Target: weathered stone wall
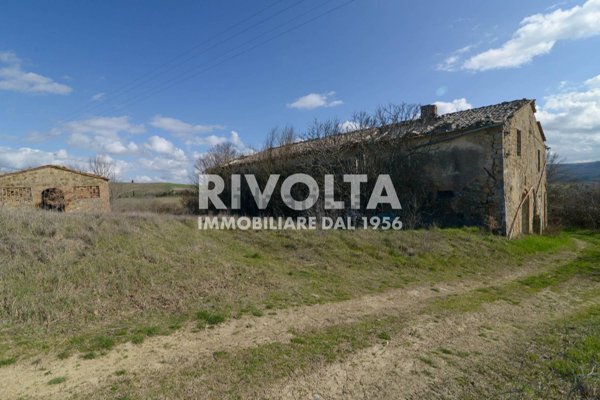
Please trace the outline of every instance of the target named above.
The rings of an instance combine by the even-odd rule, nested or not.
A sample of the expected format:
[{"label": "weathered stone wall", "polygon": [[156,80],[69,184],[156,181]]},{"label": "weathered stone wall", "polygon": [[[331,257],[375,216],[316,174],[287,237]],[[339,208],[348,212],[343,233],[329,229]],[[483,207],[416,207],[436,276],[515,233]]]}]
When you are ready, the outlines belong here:
[{"label": "weathered stone wall", "polygon": [[426,175],[433,186],[431,190],[436,197],[437,218],[441,225],[467,225],[484,226],[500,233],[504,233],[503,178],[502,149],[502,127],[493,127],[471,132],[460,132],[434,137],[433,142],[429,139],[422,139],[415,142],[414,146],[423,146],[421,151],[428,156],[422,172]]},{"label": "weathered stone wall", "polygon": [[[314,158],[328,158],[328,153],[317,150],[306,154],[277,157],[270,163],[269,159],[230,166],[227,171],[220,171],[228,183],[228,173],[255,174],[260,170],[286,175],[299,172],[308,173],[319,179],[323,174],[367,173],[371,175],[382,173],[391,175],[404,209],[397,213],[408,226],[414,225],[419,226],[434,223],[440,226],[478,226],[487,227],[499,233],[504,233],[504,209],[502,149],[502,126],[465,132],[454,132],[444,135],[429,136],[398,140],[384,141],[332,150],[331,158],[335,160],[329,164],[322,161],[317,170],[311,169],[319,161]],[[382,162],[370,160],[367,167],[358,166],[375,157]],[[252,215],[255,210],[244,208],[244,213]],[[369,193],[368,188],[363,187],[364,192]]]},{"label": "weathered stone wall", "polygon": [[[545,169],[545,144],[533,111],[532,107],[524,107],[518,110],[505,126],[503,135],[504,161],[504,186],[506,210],[506,219],[507,233],[514,237],[524,233],[542,233],[547,224],[547,185]],[[524,200],[528,191],[532,194]]]},{"label": "weathered stone wall", "polygon": [[24,171],[0,176],[0,206],[24,209],[34,209],[42,207],[42,193],[47,189],[58,189],[64,196],[64,212],[110,212],[109,186],[106,180],[92,176],[78,173],[60,168],[50,166],[42,168]]},{"label": "weathered stone wall", "polygon": [[[285,174],[301,172],[309,173],[308,169],[318,161],[322,167],[316,175],[351,173],[366,173],[360,168],[360,164],[373,164],[372,159],[383,160],[375,170],[392,175],[403,206],[401,216],[410,217],[404,202],[411,199],[403,196],[402,175],[409,174],[419,177],[416,187],[424,189],[417,200],[426,207],[412,206],[419,214],[415,226],[435,223],[441,226],[482,226],[500,234],[515,236],[523,232],[542,232],[547,224],[547,205],[545,163],[545,145],[543,135],[535,118],[533,103],[528,103],[516,111],[507,121],[468,130],[419,136],[408,139],[386,139],[364,143],[359,141],[344,147],[333,147],[329,153],[316,147],[303,153],[285,153],[228,166],[229,173],[253,173],[257,170]],[[525,207],[519,207],[525,193],[530,190],[532,194],[525,200]],[[329,163],[321,161],[329,157],[333,160]],[[491,124],[487,119],[481,123]],[[418,161],[411,163],[413,157]]]}]

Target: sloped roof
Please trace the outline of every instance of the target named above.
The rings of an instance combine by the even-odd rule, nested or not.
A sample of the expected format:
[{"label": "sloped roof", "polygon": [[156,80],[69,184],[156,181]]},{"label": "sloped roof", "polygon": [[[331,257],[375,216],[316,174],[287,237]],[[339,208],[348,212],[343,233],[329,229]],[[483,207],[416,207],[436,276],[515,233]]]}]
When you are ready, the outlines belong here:
[{"label": "sloped roof", "polygon": [[[331,146],[355,143],[367,140],[377,141],[382,140],[415,137],[421,137],[429,135],[442,135],[454,132],[461,132],[474,131],[504,124],[518,110],[525,106],[530,106],[535,113],[535,100],[529,99],[522,99],[446,114],[430,119],[417,119],[378,128],[358,130],[331,137],[316,140],[322,146]],[[315,144],[315,140],[307,140],[285,146],[281,148],[273,148],[268,150],[272,156],[277,156],[278,152],[284,148],[296,154],[311,150],[311,145]],[[241,164],[255,161],[261,158],[265,151],[235,159],[230,164]]]},{"label": "sloped roof", "polygon": [[526,105],[530,105],[535,113],[535,101],[528,99],[521,99],[512,101],[504,102],[498,104],[445,114],[428,121],[422,121],[414,125],[412,133],[418,135],[431,134],[435,134],[483,128],[505,123],[517,110]]},{"label": "sloped roof", "polygon": [[89,173],[79,171],[67,168],[63,166],[55,165],[42,165],[42,166],[26,169],[14,172],[4,174],[0,175],[0,178],[8,176],[20,174],[34,171],[42,169],[49,168],[57,169],[63,171],[77,174],[93,178],[100,179],[107,181],[109,181],[109,179],[105,177]]}]

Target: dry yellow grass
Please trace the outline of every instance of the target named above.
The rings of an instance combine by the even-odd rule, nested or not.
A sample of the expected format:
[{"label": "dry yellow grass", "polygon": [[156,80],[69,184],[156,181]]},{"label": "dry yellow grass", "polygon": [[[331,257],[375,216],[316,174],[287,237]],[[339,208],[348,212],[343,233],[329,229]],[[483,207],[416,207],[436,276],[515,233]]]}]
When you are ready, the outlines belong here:
[{"label": "dry yellow grass", "polygon": [[1,211],[0,216],[0,316],[2,323],[0,334],[0,358],[19,357],[37,351],[59,352],[77,350],[87,352],[102,351],[121,341],[142,340],[144,335],[169,333],[201,311],[208,310],[226,318],[296,305],[337,301],[405,285],[412,282],[447,281],[498,269],[507,268],[540,252],[571,246],[567,237],[529,239],[511,242],[470,229],[399,232],[356,231],[352,232],[285,232],[197,231],[195,218],[151,215],[70,215],[51,213],[20,213]]},{"label": "dry yellow grass", "polygon": [[[457,314],[477,311],[481,304],[501,301],[514,308],[545,287],[558,285],[581,272],[592,273],[585,260],[555,270],[554,266],[574,257],[584,243],[574,235],[530,236],[513,242],[472,229],[440,229],[400,232],[356,231],[258,232],[236,231],[197,231],[196,218],[145,214],[71,215],[52,213],[17,213],[0,211],[0,319],[0,366],[9,377],[11,371],[22,371],[17,379],[38,377],[50,393],[60,393],[62,387],[75,388],[86,378],[86,365],[103,372],[107,365],[127,365],[116,378],[120,394],[168,396],[170,390],[182,396],[209,388],[201,385],[210,384],[217,398],[262,392],[249,378],[272,383],[290,371],[317,371],[325,364],[339,361],[382,340],[392,340],[407,326],[397,313],[405,307],[412,313],[458,318]],[[164,356],[183,368],[168,369],[163,374],[132,377],[131,365],[144,365],[143,359],[132,359],[137,352],[157,362]],[[209,351],[195,344],[199,337],[214,345],[213,361],[194,367],[201,370],[187,372],[184,354]],[[291,345],[277,343],[295,324],[309,330],[296,332]],[[248,336],[245,348],[222,353],[217,349],[240,343]],[[35,369],[39,358],[43,365],[53,365],[53,377]],[[230,343],[218,343],[220,331],[230,336]],[[101,387],[98,396],[109,396],[111,385]],[[125,363],[122,350],[130,349],[131,359]],[[67,380],[48,385],[50,378],[63,377]],[[402,299],[416,294],[411,306]],[[182,383],[193,376],[193,388]],[[215,335],[201,333],[214,326]],[[254,337],[250,327],[258,323]],[[164,382],[180,382],[176,388]],[[477,290],[452,297],[471,288]]]}]

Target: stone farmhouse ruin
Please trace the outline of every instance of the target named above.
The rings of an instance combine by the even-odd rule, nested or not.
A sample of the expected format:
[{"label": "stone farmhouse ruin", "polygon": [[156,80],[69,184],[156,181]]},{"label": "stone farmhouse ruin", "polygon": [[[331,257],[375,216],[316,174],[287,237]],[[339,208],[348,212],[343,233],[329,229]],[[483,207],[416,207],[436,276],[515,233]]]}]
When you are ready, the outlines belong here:
[{"label": "stone farmhouse ruin", "polygon": [[41,209],[68,212],[110,212],[110,204],[108,179],[100,176],[73,170],[64,167],[53,165],[47,165],[34,168],[0,175],[0,207],[13,208],[25,210]]},{"label": "stone farmhouse ruin", "polygon": [[[528,233],[542,233],[547,224],[546,139],[541,125],[535,118],[535,100],[523,99],[438,116],[436,105],[423,105],[414,120],[392,125],[359,130],[311,141],[305,141],[274,148],[235,160],[213,171],[222,174],[260,174],[265,172],[280,174],[305,172],[315,177],[327,173],[365,173],[367,165],[375,165],[372,172],[391,174],[403,208],[398,215],[403,218],[416,217],[425,221],[422,225],[433,224],[440,226],[481,226],[510,237]],[[256,214],[256,210],[241,210],[246,214]]]}]

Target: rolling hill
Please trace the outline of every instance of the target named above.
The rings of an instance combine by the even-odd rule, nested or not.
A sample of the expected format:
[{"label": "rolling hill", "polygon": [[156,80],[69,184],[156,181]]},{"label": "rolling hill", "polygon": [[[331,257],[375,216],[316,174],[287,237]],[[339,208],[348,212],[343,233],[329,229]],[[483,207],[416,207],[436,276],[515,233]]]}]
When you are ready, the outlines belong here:
[{"label": "rolling hill", "polygon": [[570,163],[560,164],[557,179],[557,181],[564,182],[600,182],[600,160],[595,162],[579,163]]}]

